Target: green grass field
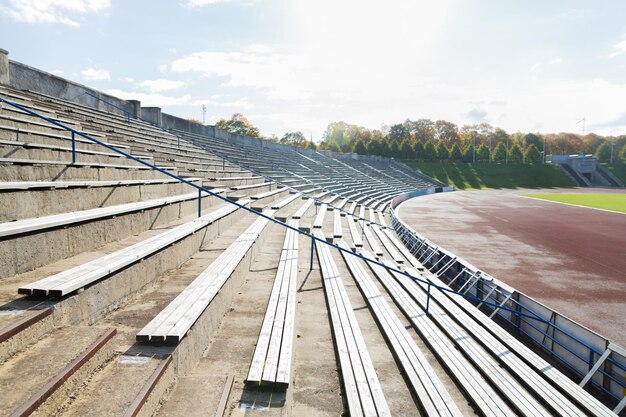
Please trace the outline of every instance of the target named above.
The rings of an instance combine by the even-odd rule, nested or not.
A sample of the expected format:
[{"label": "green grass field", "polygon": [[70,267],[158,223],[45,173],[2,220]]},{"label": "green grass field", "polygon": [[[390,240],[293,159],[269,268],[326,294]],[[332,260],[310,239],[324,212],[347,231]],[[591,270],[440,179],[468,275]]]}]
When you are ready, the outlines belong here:
[{"label": "green grass field", "polygon": [[626,194],[523,194],[523,196],[539,199],[571,204],[614,211],[624,213],[626,213]]},{"label": "green grass field", "polygon": [[461,190],[512,188],[544,188],[571,187],[575,186],[557,166],[549,165],[498,164],[442,163],[429,163],[404,161],[404,163],[437,180]]}]

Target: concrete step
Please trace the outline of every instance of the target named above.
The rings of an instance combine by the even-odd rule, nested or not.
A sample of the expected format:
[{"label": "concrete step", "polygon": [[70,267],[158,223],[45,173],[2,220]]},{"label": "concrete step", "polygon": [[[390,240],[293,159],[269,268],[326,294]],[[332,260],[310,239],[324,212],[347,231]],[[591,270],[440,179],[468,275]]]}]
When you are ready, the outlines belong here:
[{"label": "concrete step", "polygon": [[[187,193],[193,191],[190,186],[172,179],[157,180],[98,181],[8,182],[4,183],[0,182],[0,205],[4,208],[0,214],[0,223],[81,210],[85,210],[172,196]],[[199,184],[199,179],[192,179],[192,182]]]},{"label": "concrete step", "polygon": [[0,366],[0,396],[2,400],[0,416],[7,416],[14,412],[18,415],[28,415],[37,409],[42,414],[54,414],[67,399],[70,393],[79,387],[95,369],[99,367],[109,359],[112,353],[110,343],[110,329],[95,327],[73,326],[56,330],[46,337],[8,360]]}]

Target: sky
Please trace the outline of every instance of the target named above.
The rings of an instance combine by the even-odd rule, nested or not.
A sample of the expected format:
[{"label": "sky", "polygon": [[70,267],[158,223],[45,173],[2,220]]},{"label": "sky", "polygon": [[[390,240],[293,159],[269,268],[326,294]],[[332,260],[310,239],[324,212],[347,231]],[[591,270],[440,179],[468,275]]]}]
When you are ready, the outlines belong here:
[{"label": "sky", "polygon": [[486,122],[511,132],[576,133],[589,132],[607,135],[626,135],[626,1],[527,0],[159,0],[0,0],[0,47],[9,51],[9,58],[126,99],[139,99],[143,106],[160,106],[166,113],[202,121],[204,104],[207,125],[241,112],[267,136],[299,131],[318,142],[330,122],[343,121],[373,129],[411,119],[448,120],[460,126]]}]

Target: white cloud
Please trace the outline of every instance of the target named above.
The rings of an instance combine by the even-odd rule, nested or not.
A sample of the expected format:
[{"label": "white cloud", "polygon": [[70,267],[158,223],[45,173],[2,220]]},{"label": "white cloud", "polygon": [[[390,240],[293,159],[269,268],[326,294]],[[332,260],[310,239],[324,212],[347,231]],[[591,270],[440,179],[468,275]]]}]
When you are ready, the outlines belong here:
[{"label": "white cloud", "polygon": [[92,68],[94,67],[91,67],[81,71],[81,75],[87,80],[108,80],[110,79],[110,75],[108,71],[107,70]]},{"label": "white cloud", "polygon": [[186,7],[196,8],[201,7],[213,5],[223,3],[236,3],[244,5],[253,5],[261,0],[181,0],[181,4]]},{"label": "white cloud", "polygon": [[548,66],[551,66],[559,64],[563,62],[562,58],[558,57],[553,59],[548,62]]},{"label": "white cloud", "polygon": [[98,12],[110,8],[110,0],[9,0],[7,5],[0,5],[0,13],[8,16],[18,22],[33,24],[40,23],[59,23],[73,27],[78,27],[81,25],[75,20],[75,16]]},{"label": "white cloud", "polygon": [[179,106],[191,104],[192,99],[191,95],[187,94],[180,96],[169,96],[156,93],[147,93],[126,91],[117,89],[111,89],[104,91],[108,94],[126,100],[139,100],[142,106],[157,106],[161,107],[168,106]]},{"label": "white cloud", "polygon": [[164,79],[156,79],[152,80],[146,80],[137,84],[139,87],[144,88],[152,92],[160,92],[174,90],[179,88],[185,85],[185,83],[181,81],[177,81]]},{"label": "white cloud", "polygon": [[612,59],[618,56],[626,53],[626,39],[625,39],[620,42],[616,43],[618,44],[613,45],[613,49],[615,49],[615,51],[609,54],[607,58]]}]

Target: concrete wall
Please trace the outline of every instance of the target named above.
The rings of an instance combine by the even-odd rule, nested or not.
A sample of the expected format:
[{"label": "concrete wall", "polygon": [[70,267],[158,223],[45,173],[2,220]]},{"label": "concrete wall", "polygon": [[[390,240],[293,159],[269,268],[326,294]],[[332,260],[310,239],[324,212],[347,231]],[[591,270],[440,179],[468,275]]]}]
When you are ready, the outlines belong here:
[{"label": "concrete wall", "polygon": [[104,111],[125,114],[98,99],[89,96],[84,93],[90,93],[119,107],[132,114],[135,112],[135,105],[129,102],[77,83],[62,78],[38,69],[33,68],[24,64],[9,60],[9,85],[15,89],[29,90],[69,101],[94,108]]},{"label": "concrete wall", "polygon": [[0,85],[9,85],[9,68],[8,51],[4,50],[5,49],[0,49]]}]

